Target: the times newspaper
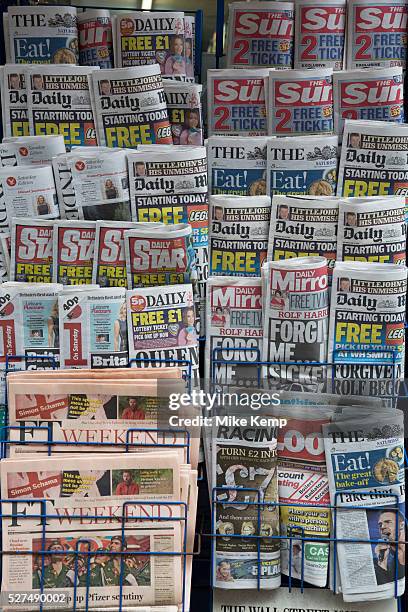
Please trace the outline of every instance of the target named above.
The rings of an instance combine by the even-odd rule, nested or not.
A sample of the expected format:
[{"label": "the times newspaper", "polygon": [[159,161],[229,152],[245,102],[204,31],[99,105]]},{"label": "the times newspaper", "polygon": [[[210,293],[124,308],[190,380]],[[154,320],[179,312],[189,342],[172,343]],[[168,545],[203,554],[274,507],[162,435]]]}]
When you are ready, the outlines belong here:
[{"label": "the times newspaper", "polygon": [[328,361],[334,364],[335,391],[343,394],[393,396],[396,382],[403,377],[405,346],[405,321],[407,278],[407,268],[403,265],[375,263],[354,262],[337,262],[334,269],[330,308],[330,322],[328,356]]},{"label": "the times newspaper", "polygon": [[88,10],[78,12],[79,59],[79,65],[99,66],[104,69],[109,69],[114,67],[114,62],[112,32],[112,23],[109,11],[105,9],[86,9]]},{"label": "the times newspaper", "polygon": [[13,219],[11,233],[10,281],[37,283],[51,283],[53,278],[53,229],[54,223],[52,220],[28,219]]},{"label": "the times newspaper", "polygon": [[[215,505],[215,539],[213,559],[214,587],[226,589],[256,589],[259,581],[260,589],[273,589],[280,586],[280,541],[270,536],[279,536],[279,512],[276,503],[278,499],[278,490],[277,441],[275,428],[270,426],[257,429],[243,426],[230,426],[226,425],[214,425],[212,433],[212,486],[218,488],[214,491],[212,500]],[[266,539],[253,537],[264,535]],[[244,537],[230,537],[240,534]],[[257,501],[265,505],[258,506]]]},{"label": "the times newspaper", "polygon": [[296,257],[321,256],[326,258],[328,267],[329,281],[336,261],[337,243],[337,230],[339,211],[338,197],[324,197],[316,198],[312,196],[299,197],[274,195],[272,199],[271,219],[269,233],[267,261],[277,261]]},{"label": "the times newspaper", "polygon": [[356,70],[337,72],[333,76],[334,110],[334,128],[340,139],[342,139],[344,119],[392,121],[399,123],[404,123],[404,95],[403,72],[402,67],[395,66],[390,68],[382,68],[369,70]]},{"label": "the times newspaper", "polygon": [[97,221],[96,226],[92,282],[103,287],[121,287],[128,288],[124,242],[124,232],[136,226],[132,222],[108,221]]},{"label": "the times newspaper", "polygon": [[214,276],[245,276],[260,277],[262,265],[266,259],[271,208],[271,202],[269,196],[241,196],[217,195],[210,197],[210,231],[209,242],[210,274]]},{"label": "the times newspaper", "polygon": [[408,5],[406,0],[376,0],[372,3],[368,3],[364,0],[349,0],[348,7],[347,42],[347,69],[364,68],[372,68],[401,66],[405,69],[407,49],[407,34],[406,29],[408,13]]},{"label": "the times newspaper", "polygon": [[260,366],[250,364],[261,361],[262,337],[263,330],[262,321],[262,290],[260,278],[224,277],[209,277],[207,290],[205,378],[217,384],[241,384],[249,380],[256,380],[260,370]]},{"label": "the times newspaper", "polygon": [[7,137],[3,139],[3,143],[0,146],[0,162],[1,166],[20,166],[43,165],[51,165],[53,157],[65,152],[65,148],[63,136],[57,135],[51,135],[47,136],[35,136]]},{"label": "the times newspaper", "polygon": [[65,144],[68,149],[74,146],[91,145],[97,145],[94,117],[89,84],[89,77],[99,67],[59,66],[28,66],[26,70],[26,79],[28,114],[31,135],[42,135],[59,134],[63,135]]},{"label": "the times newspaper", "polygon": [[79,211],[76,200],[76,196],[74,187],[72,174],[68,164],[67,155],[63,153],[52,158],[52,165],[61,219],[74,220],[79,218]]},{"label": "the times newspaper", "polygon": [[397,195],[408,196],[408,164],[406,158],[406,151],[408,151],[408,126],[404,124],[399,124],[384,122],[345,120],[345,124],[339,169],[337,195],[348,197],[360,197]]},{"label": "the times newspaper", "polygon": [[341,71],[344,66],[344,59],[346,16],[346,0],[296,0],[295,23],[294,69],[316,69],[328,67],[332,67],[334,71]]},{"label": "the times newspaper", "polygon": [[266,98],[266,84],[269,71],[265,69],[243,69],[238,71],[233,69],[210,69],[207,74],[207,89],[208,111],[207,115],[208,135],[239,136],[263,136],[268,134]]},{"label": "the times newspaper", "polygon": [[337,182],[338,150],[338,137],[334,135],[322,136],[309,136],[267,139],[267,170],[266,174],[267,186],[266,193],[272,197],[274,194],[295,195],[330,196],[336,194]]},{"label": "the times newspaper", "polygon": [[209,193],[213,195],[224,194],[245,196],[266,195],[266,172],[267,138],[263,137],[239,138],[230,136],[227,143],[223,136],[211,136],[207,141],[208,169]]},{"label": "the times newspaper", "polygon": [[1,81],[2,115],[4,136],[28,136],[30,132],[28,116],[26,81],[25,67],[18,64],[6,64],[0,71]]},{"label": "the times newspaper", "polygon": [[102,146],[125,148],[135,148],[141,144],[172,144],[171,129],[169,121],[159,64],[148,65],[120,70],[101,70],[92,72],[92,84],[97,132],[98,144]]},{"label": "the times newspaper", "polygon": [[53,249],[53,280],[64,285],[89,285],[92,281],[92,276],[95,240],[96,222],[90,221],[59,221],[54,224]]},{"label": "the times newspaper", "polygon": [[51,166],[17,166],[13,167],[0,168],[0,177],[1,189],[0,202],[3,197],[9,226],[11,229],[11,221],[13,217],[22,217],[26,218],[39,217],[46,219],[55,219],[59,217],[59,210],[57,202],[56,191],[53,174]]},{"label": "the times newspaper", "polygon": [[171,76],[176,75],[186,75],[186,67],[184,17],[184,12],[159,12],[138,11],[133,13],[121,14],[116,18],[115,39],[116,66],[125,68],[133,66],[140,66],[158,63],[162,74]]},{"label": "the times newspaper", "polygon": [[405,209],[405,198],[400,196],[392,196],[384,198],[372,198],[362,202],[355,198],[339,201],[339,217],[337,243],[337,261],[355,261],[399,264],[405,266],[406,262],[406,232]]},{"label": "the times newspaper", "polygon": [[168,78],[163,81],[164,90],[171,128],[173,144],[178,145],[190,145],[199,146],[203,144],[203,128],[201,99],[202,85],[191,83],[174,82]]},{"label": "the times newspaper", "polygon": [[390,598],[403,593],[405,586],[405,543],[404,504],[405,495],[404,460],[404,436],[403,413],[399,410],[383,415],[368,413],[367,417],[349,416],[349,419],[323,426],[325,449],[332,505],[337,505],[334,538],[358,541],[361,543],[337,543],[335,562],[340,575],[340,588],[345,601],[365,601]]},{"label": "the times newspaper", "polygon": [[328,133],[333,132],[333,91],[332,84],[333,68],[322,68],[311,70],[288,70],[280,71],[272,70],[268,71],[269,75],[265,85],[268,89],[267,99],[268,103],[268,134],[277,136]]},{"label": "the times newspaper", "polygon": [[250,8],[246,2],[234,2],[229,5],[229,17],[227,63],[229,68],[266,67],[273,68],[292,68],[294,48],[294,22],[295,14],[293,2],[251,2]]},{"label": "the times newspaper", "polygon": [[194,306],[194,297],[192,285],[184,284],[163,287],[141,288],[127,291],[128,334],[129,344],[129,357],[131,366],[139,368],[169,366],[177,366],[182,367],[186,375],[198,379],[198,340],[196,328],[196,314]]},{"label": "the times newspaper", "polygon": [[276,262],[267,262],[263,267],[264,310],[263,361],[271,363],[264,368],[264,374],[269,383],[279,388],[297,391],[317,391],[322,389],[326,374],[325,367],[321,364],[327,360],[327,345],[329,314],[328,305],[329,301],[327,260],[321,256],[294,258]]},{"label": "the times newspaper", "polygon": [[77,14],[76,7],[65,6],[57,6],[9,6],[5,18],[7,25],[6,31],[9,39],[6,43],[7,63],[30,64],[78,64],[78,45]]}]

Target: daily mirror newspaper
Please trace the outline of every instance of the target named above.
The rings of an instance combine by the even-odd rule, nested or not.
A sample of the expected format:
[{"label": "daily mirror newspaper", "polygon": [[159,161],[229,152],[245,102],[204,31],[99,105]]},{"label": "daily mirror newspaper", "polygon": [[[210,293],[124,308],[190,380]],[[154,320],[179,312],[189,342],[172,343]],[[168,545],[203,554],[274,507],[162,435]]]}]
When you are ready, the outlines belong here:
[{"label": "daily mirror newspaper", "polygon": [[171,131],[159,64],[145,66],[120,69],[93,71],[92,76],[92,84],[97,131],[98,144],[103,146],[123,148],[135,148],[141,144],[172,144]]},{"label": "daily mirror newspaper", "polygon": [[229,68],[263,67],[276,68],[292,68],[293,62],[294,34],[294,2],[251,2],[250,8],[246,2],[234,2],[229,5],[229,17],[227,63]]},{"label": "daily mirror newspaper", "polygon": [[18,64],[7,64],[0,70],[1,82],[2,114],[4,136],[28,136],[30,132],[28,117],[28,113],[26,83],[25,67]]},{"label": "daily mirror newspaper", "polygon": [[25,136],[4,138],[3,142],[0,146],[0,162],[1,166],[17,166],[40,165],[51,165],[53,157],[65,152],[65,148],[63,136],[57,135],[51,136]]},{"label": "daily mirror newspaper", "polygon": [[92,282],[103,287],[121,287],[128,288],[127,279],[125,250],[124,245],[124,232],[136,226],[133,222],[106,221],[97,221],[96,226],[94,256]]},{"label": "daily mirror newspaper", "polygon": [[96,226],[96,222],[88,221],[57,221],[54,227],[53,258],[53,275],[54,282],[58,282],[64,285],[88,285],[92,283],[92,275]]},{"label": "daily mirror newspaper", "polygon": [[53,229],[54,223],[52,220],[28,219],[22,220],[13,218],[12,223],[11,237],[10,280],[13,281],[35,283],[51,283],[53,278]]},{"label": "daily mirror newspaper", "polygon": [[201,99],[202,87],[201,85],[193,83],[174,82],[168,78],[163,81],[164,90],[171,128],[173,144],[178,145],[188,145],[199,146],[203,144],[203,129]]},{"label": "daily mirror newspaper", "polygon": [[0,168],[0,182],[9,224],[11,229],[11,221],[13,217],[41,217],[45,219],[55,219],[59,217],[59,210],[57,202],[54,179],[51,166],[16,166],[14,167]]},{"label": "daily mirror newspaper", "polygon": [[268,69],[217,70],[211,69],[208,73],[207,82],[208,118],[208,135],[255,136],[262,136],[268,134],[265,79],[268,75]]},{"label": "daily mirror newspaper", "polygon": [[346,0],[296,0],[295,23],[294,69],[316,69],[328,67],[332,67],[335,72],[343,69],[346,19]]},{"label": "daily mirror newspaper", "polygon": [[209,193],[213,195],[224,194],[245,196],[266,195],[266,172],[267,138],[263,137],[240,138],[230,136],[227,142],[223,136],[211,136],[207,141]]},{"label": "daily mirror newspaper", "polygon": [[104,69],[109,69],[114,67],[113,45],[112,34],[112,23],[109,11],[105,9],[86,9],[88,10],[78,12],[79,57],[79,65],[99,66]]}]

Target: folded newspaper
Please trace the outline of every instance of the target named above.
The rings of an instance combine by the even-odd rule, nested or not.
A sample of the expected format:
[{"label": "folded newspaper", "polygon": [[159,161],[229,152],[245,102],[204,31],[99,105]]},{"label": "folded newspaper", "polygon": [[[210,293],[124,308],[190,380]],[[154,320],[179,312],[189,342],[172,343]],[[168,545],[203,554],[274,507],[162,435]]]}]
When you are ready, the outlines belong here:
[{"label": "folded newspaper", "polygon": [[12,222],[11,237],[10,278],[11,281],[20,281],[34,283],[51,283],[53,278],[53,236],[54,222],[51,220],[30,219],[22,220],[13,218]]},{"label": "folded newspaper", "polygon": [[163,83],[170,123],[173,141],[174,145],[190,145],[199,146],[203,144],[203,126],[201,100],[202,86],[194,83],[188,83],[174,82],[169,79],[165,79]]},{"label": "folded newspaper", "polygon": [[63,136],[59,135],[50,135],[48,136],[33,136],[5,137],[0,147],[0,162],[1,166],[14,166],[51,165],[54,156],[65,152],[65,148]]},{"label": "folded newspaper", "polygon": [[15,166],[13,167],[0,168],[0,182],[2,193],[0,197],[0,201],[3,200],[7,214],[8,224],[11,230],[12,218],[21,217],[27,218],[40,217],[44,219],[55,219],[59,217],[59,210],[57,202],[55,183],[51,166]]},{"label": "folded newspaper", "polygon": [[28,113],[26,83],[25,67],[18,64],[7,64],[0,69],[1,85],[2,111],[3,127],[4,135],[9,137],[28,136],[30,132],[28,117]]},{"label": "folded newspaper", "polygon": [[89,285],[92,281],[93,260],[94,256],[96,222],[90,221],[59,221],[55,223],[53,241],[53,278],[54,282],[59,282],[64,285]]},{"label": "folded newspaper", "polygon": [[124,242],[124,232],[135,227],[136,223],[117,221],[97,221],[96,226],[94,254],[92,278],[92,282],[103,287],[121,287],[128,288],[126,266],[126,260]]},{"label": "folded newspaper", "polygon": [[114,62],[112,32],[112,23],[109,11],[105,9],[89,9],[78,12],[79,57],[79,65],[99,66],[104,69],[109,69],[114,67]]}]

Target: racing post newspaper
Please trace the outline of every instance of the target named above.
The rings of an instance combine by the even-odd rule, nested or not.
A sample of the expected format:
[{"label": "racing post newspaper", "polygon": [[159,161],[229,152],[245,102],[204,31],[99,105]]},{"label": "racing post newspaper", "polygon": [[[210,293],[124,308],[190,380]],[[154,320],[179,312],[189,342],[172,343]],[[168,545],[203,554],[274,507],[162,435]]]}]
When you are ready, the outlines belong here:
[{"label": "racing post newspaper", "polygon": [[[215,506],[215,539],[213,559],[214,587],[228,589],[257,589],[259,576],[260,589],[273,589],[280,586],[280,540],[272,538],[279,535],[279,510],[275,504],[278,502],[277,453],[276,427],[269,426],[256,429],[244,426],[229,426],[227,418],[227,425],[214,425],[211,435],[212,439],[212,486],[217,487],[214,491],[212,501]],[[242,538],[229,536],[241,534]]]},{"label": "racing post newspaper", "polygon": [[296,257],[321,256],[326,258],[330,283],[333,269],[336,261],[337,241],[337,229],[339,213],[339,207],[338,198],[332,197],[324,197],[316,198],[309,196],[300,197],[275,195],[272,199],[272,205],[267,257],[267,261],[279,261]]},{"label": "racing post newspaper", "polygon": [[213,195],[221,194],[247,196],[266,195],[266,172],[267,138],[263,137],[239,138],[230,136],[227,143],[224,136],[211,136],[207,141],[208,169],[209,193]]},{"label": "racing post newspaper", "polygon": [[407,268],[403,265],[387,263],[367,263],[359,261],[335,263],[331,297],[328,361],[334,364],[334,376],[335,392],[344,395],[374,395],[392,399],[397,391],[398,381],[403,377],[405,346],[405,321],[407,278]]},{"label": "racing post newspaper", "polygon": [[6,44],[7,58],[7,63],[30,64],[78,64],[78,45],[77,14],[76,7],[64,6],[41,6],[40,11],[38,6],[9,6],[4,18],[7,26],[4,31],[8,33],[8,40]]},{"label": "racing post newspaper", "polygon": [[55,219],[59,217],[59,210],[57,202],[55,186],[53,174],[51,166],[16,166],[12,167],[0,168],[0,181],[9,225],[11,229],[11,222],[13,217],[41,217],[45,219]]},{"label": "racing post newspaper", "polygon": [[406,0],[376,0],[372,3],[368,3],[364,0],[349,0],[348,6],[347,47],[347,69],[390,67],[399,66],[406,67],[407,42],[407,29],[408,5]]},{"label": "racing post newspaper", "polygon": [[339,205],[339,217],[337,247],[337,261],[355,261],[399,264],[405,266],[406,262],[406,232],[405,209],[405,198],[401,196],[390,196],[385,198],[377,197],[371,198],[366,201],[340,200]]},{"label": "racing post newspaper", "polygon": [[180,366],[186,374],[196,380],[199,376],[198,349],[198,338],[196,328],[196,315],[194,305],[193,287],[188,284],[161,287],[141,288],[127,291],[128,332],[129,344],[129,357],[131,366],[139,368],[170,366]]},{"label": "racing post newspaper", "polygon": [[51,165],[54,156],[65,152],[65,148],[63,136],[58,135],[54,136],[25,136],[4,138],[3,142],[0,146],[0,162],[1,166],[20,166],[43,165]]},{"label": "racing post newspaper", "polygon": [[93,145],[97,144],[89,84],[89,75],[99,67],[59,66],[31,66],[26,68],[26,81],[29,125],[31,135],[63,135],[65,144],[68,149],[74,146]]},{"label": "racing post newspaper", "polygon": [[292,68],[293,62],[294,34],[294,2],[251,2],[250,9],[246,2],[234,2],[229,5],[229,15],[227,63],[229,68],[266,67],[271,68]]},{"label": "racing post newspaper", "polygon": [[92,282],[103,287],[121,287],[128,288],[127,277],[124,241],[124,231],[135,227],[135,224],[131,222],[107,221],[97,221],[96,226]]},{"label": "racing post newspaper", "polygon": [[93,71],[92,76],[92,84],[98,141],[99,145],[103,146],[123,148],[135,148],[141,144],[172,144],[171,131],[159,64],[153,64],[148,66],[136,67],[120,70],[116,69]]},{"label": "racing post newspaper", "polygon": [[92,276],[95,240],[96,222],[88,221],[78,221],[74,223],[71,221],[57,221],[54,226],[53,247],[53,280],[64,285],[89,285],[92,281]]},{"label": "racing post newspaper", "polygon": [[208,70],[207,83],[207,89],[208,111],[207,115],[208,125],[208,135],[249,136],[263,136],[268,134],[266,99],[265,90],[269,71],[265,69],[217,70]]},{"label": "racing post newspaper", "polygon": [[13,219],[12,224],[11,237],[10,280],[13,281],[33,283],[51,283],[53,278],[53,229],[54,223],[52,220],[28,219],[25,220]]},{"label": "racing post newspaper", "polygon": [[64,292],[58,298],[61,365],[62,368],[93,368],[126,367],[128,363],[127,322],[126,309],[126,296],[125,289],[116,287]]},{"label": "racing post newspaper", "polygon": [[7,64],[0,69],[1,83],[2,113],[4,137],[28,136],[30,132],[29,128],[27,98],[25,68],[17,64]]},{"label": "racing post newspaper", "polygon": [[339,542],[336,547],[335,569],[340,573],[340,588],[345,602],[385,599],[403,594],[405,586],[405,545],[404,502],[405,498],[404,457],[404,428],[402,411],[396,410],[385,415],[354,416],[342,421],[323,426],[326,457],[330,489],[331,503],[336,506],[335,538],[356,541],[361,543]]},{"label": "racing post newspaper", "polygon": [[161,73],[168,76],[179,75],[186,76],[185,42],[184,31],[184,12],[161,12],[137,11],[132,13],[120,14],[115,20],[116,25],[115,32],[115,57],[117,67],[142,66],[152,64],[159,64]]},{"label": "racing post newspaper", "polygon": [[337,195],[347,197],[359,197],[399,195],[408,197],[408,165],[406,151],[408,151],[408,126],[404,124],[396,124],[388,122],[361,121],[347,120],[346,118],[340,159]]},{"label": "racing post newspaper", "polygon": [[280,136],[297,135],[315,133],[333,133],[333,91],[332,82],[333,68],[322,68],[310,70],[269,70],[267,99],[268,103],[268,134]]},{"label": "racing post newspaper", "polygon": [[198,146],[203,145],[203,131],[201,99],[202,85],[191,83],[174,82],[168,78],[163,81],[164,90],[171,128],[172,136],[174,145],[191,145]]},{"label": "racing post newspaper", "polygon": [[205,378],[217,384],[231,384],[240,385],[248,381],[253,381],[257,379],[260,366],[250,364],[261,361],[262,336],[263,332],[262,319],[262,290],[260,278],[241,278],[225,277],[210,277],[208,281],[206,335]]},{"label": "racing post newspaper", "polygon": [[270,138],[267,142],[267,194],[272,196],[276,194],[291,195],[333,196],[336,192],[337,184],[338,149],[338,137],[334,135],[326,136],[310,136],[279,138]]},{"label": "racing post newspaper", "polygon": [[328,67],[332,67],[334,71],[341,71],[344,66],[344,58],[346,15],[346,0],[296,0],[295,23],[294,69],[316,69]]},{"label": "racing post newspaper", "polygon": [[88,10],[78,12],[79,57],[79,65],[99,66],[104,69],[109,69],[114,67],[114,62],[112,32],[112,23],[109,11],[105,9],[86,9]]},{"label": "racing post newspaper", "polygon": [[397,67],[365,70],[342,71],[333,75],[334,106],[334,128],[341,141],[344,125],[344,119],[365,120],[375,120],[402,123],[404,122],[404,93],[403,72],[401,67]]},{"label": "racing post newspaper", "polygon": [[263,346],[262,360],[271,364],[264,367],[264,374],[271,386],[278,388],[296,391],[322,391],[326,378],[326,369],[323,364],[327,358],[327,350],[329,301],[327,259],[318,256],[294,258],[276,262],[267,262],[262,269],[264,296],[265,294]]}]

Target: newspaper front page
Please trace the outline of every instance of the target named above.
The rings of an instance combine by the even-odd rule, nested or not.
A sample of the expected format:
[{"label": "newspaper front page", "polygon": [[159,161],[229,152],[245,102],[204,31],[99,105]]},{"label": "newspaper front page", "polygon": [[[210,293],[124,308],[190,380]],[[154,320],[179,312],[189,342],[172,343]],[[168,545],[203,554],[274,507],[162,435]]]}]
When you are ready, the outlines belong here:
[{"label": "newspaper front page", "polygon": [[88,10],[78,12],[79,57],[79,65],[98,66],[103,69],[109,69],[114,67],[114,62],[112,32],[112,23],[109,11],[105,9],[86,9]]},{"label": "newspaper front page", "polygon": [[79,210],[76,201],[76,196],[74,187],[72,174],[68,164],[67,155],[63,153],[52,158],[52,165],[61,219],[73,220],[74,219],[79,219]]},{"label": "newspaper front page", "polygon": [[97,221],[96,226],[92,282],[103,287],[121,287],[128,288],[126,266],[126,260],[124,242],[124,232],[136,226],[133,222],[105,221]]},{"label": "newspaper front page", "polygon": [[247,2],[234,2],[229,5],[229,17],[227,63],[229,68],[265,67],[276,68],[292,68],[293,64],[294,40],[294,22],[295,14],[293,2],[252,2],[249,9]]},{"label": "newspaper front page", "polygon": [[65,152],[64,137],[59,135],[51,136],[25,136],[4,138],[2,144],[0,144],[0,162],[1,166],[14,166],[51,165],[53,157]]},{"label": "newspaper front page", "polygon": [[195,33],[195,15],[184,15],[185,43],[185,51],[186,73],[186,77],[189,78],[194,79],[195,69],[195,63],[196,51],[195,46],[196,42]]},{"label": "newspaper front page", "polygon": [[54,282],[58,282],[64,285],[89,285],[92,281],[92,274],[94,253],[96,222],[88,221],[57,221],[54,227],[53,246],[53,264]]},{"label": "newspaper front page", "polygon": [[53,278],[53,234],[54,222],[51,220],[27,219],[25,220],[13,219],[12,224],[11,237],[10,280],[13,281],[35,283],[51,283]]},{"label": "newspaper front page", "polygon": [[11,229],[11,221],[13,217],[41,217],[45,219],[55,219],[59,217],[59,210],[57,202],[54,179],[51,166],[16,166],[14,167],[0,168],[0,175],[1,191],[4,199],[5,207],[7,213],[8,223]]},{"label": "newspaper front page", "polygon": [[203,145],[203,126],[201,101],[202,85],[191,83],[172,82],[169,78],[163,81],[164,90],[171,128],[172,136],[174,145],[186,145],[199,146]]},{"label": "newspaper front page", "polygon": [[2,275],[2,281],[9,280],[10,268],[11,244],[11,234],[7,232],[3,233],[0,233],[0,255]]},{"label": "newspaper front page", "polygon": [[3,128],[4,136],[28,136],[30,132],[28,117],[28,113],[26,81],[25,67],[18,64],[6,64],[1,70],[1,88],[2,108]]}]

